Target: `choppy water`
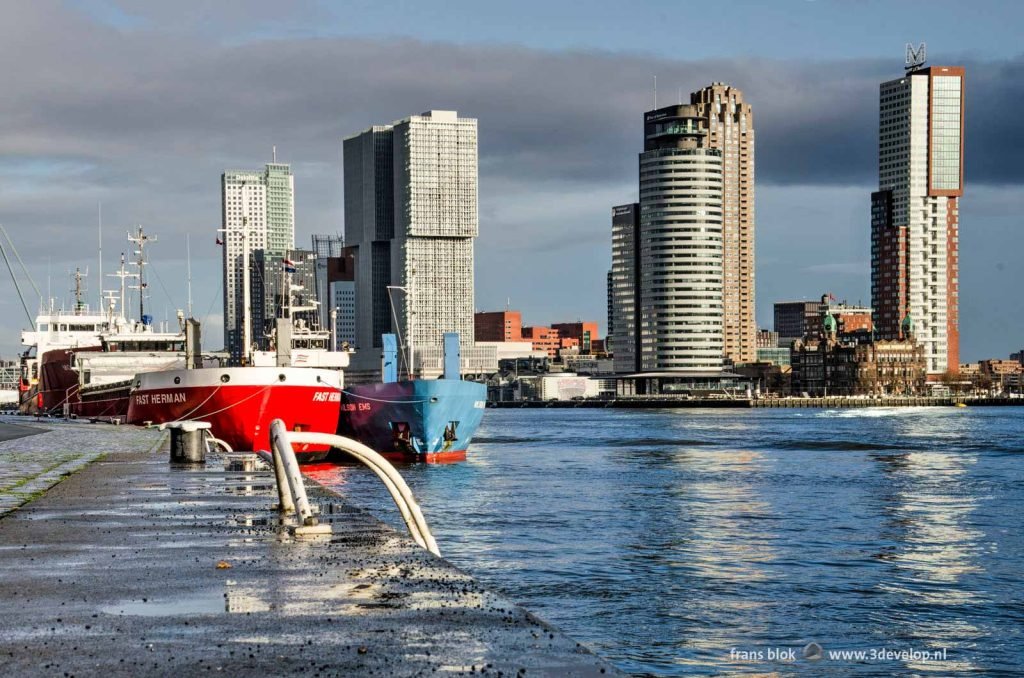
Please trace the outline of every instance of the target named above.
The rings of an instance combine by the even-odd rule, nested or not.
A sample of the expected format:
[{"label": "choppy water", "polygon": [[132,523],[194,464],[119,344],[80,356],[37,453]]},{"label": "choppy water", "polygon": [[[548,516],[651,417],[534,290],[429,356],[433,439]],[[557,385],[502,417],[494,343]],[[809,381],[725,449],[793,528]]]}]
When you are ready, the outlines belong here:
[{"label": "choppy water", "polygon": [[[1024,542],[1020,533],[1024,507],[1024,408],[705,411],[489,410],[468,461],[451,466],[402,466],[445,556],[629,672],[662,675],[745,672],[893,674],[1018,673],[1024,660]],[[362,469],[341,468],[320,474],[356,502],[399,527],[401,521],[379,482]],[[869,653],[861,659],[805,659],[802,649],[813,640],[829,652],[849,649]],[[931,652],[946,649],[945,659],[871,657],[877,650]],[[769,649],[796,649],[797,661],[767,659]]]}]

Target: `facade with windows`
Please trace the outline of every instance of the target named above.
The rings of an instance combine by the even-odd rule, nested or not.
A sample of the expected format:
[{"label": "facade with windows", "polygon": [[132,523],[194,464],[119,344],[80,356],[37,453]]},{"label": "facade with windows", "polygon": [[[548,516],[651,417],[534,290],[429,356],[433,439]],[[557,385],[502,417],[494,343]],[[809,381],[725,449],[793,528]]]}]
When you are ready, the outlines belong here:
[{"label": "facade with windows", "polygon": [[959,257],[959,198],[963,193],[964,68],[935,66],[910,71],[902,78],[880,84],[879,167],[879,190],[871,195],[872,296],[876,330],[882,339],[900,339],[904,318],[912,317],[918,340],[923,344],[929,378],[935,380],[948,371],[955,372],[959,365]]},{"label": "facade with windows", "polygon": [[723,320],[722,151],[703,147],[706,121],[694,105],[677,105],[645,113],[645,150],[640,155],[639,283],[640,287],[640,362],[642,371],[695,371],[722,370],[724,347]]},{"label": "facade with windows", "polygon": [[725,357],[734,363],[745,363],[755,359],[757,325],[755,311],[755,134],[752,108],[739,89],[722,83],[715,83],[691,94],[691,102],[706,120],[707,135],[703,137],[703,146],[720,150],[722,154],[722,174],[723,316],[723,336]]},{"label": "facade with windows", "polygon": [[[283,257],[287,250],[294,248],[294,181],[289,164],[268,163],[262,171],[230,170],[222,174],[222,248],[224,295],[223,315],[226,347],[233,362],[238,363],[242,358],[246,341],[252,345],[258,337],[243,338],[244,274],[246,263],[250,266],[250,281],[254,272],[253,252],[262,251],[269,256]],[[253,317],[253,335],[259,332],[261,319]]]},{"label": "facade with windows", "polygon": [[639,202],[612,207],[612,267],[609,274],[610,304],[609,338],[613,347],[615,371],[622,373],[637,372],[641,370],[639,349],[640,339],[638,316],[640,304],[640,289],[638,275],[640,264],[639,259],[640,207]]},{"label": "facade with windows", "polygon": [[381,333],[396,332],[406,352],[411,345],[417,353],[414,363],[424,375],[439,372],[443,333],[458,332],[462,341],[463,370],[474,373],[497,368],[493,350],[474,352],[474,240],[478,234],[477,120],[459,117],[455,111],[430,111],[383,126],[375,126],[344,140],[346,242],[355,252],[356,347],[366,351],[381,344]]}]

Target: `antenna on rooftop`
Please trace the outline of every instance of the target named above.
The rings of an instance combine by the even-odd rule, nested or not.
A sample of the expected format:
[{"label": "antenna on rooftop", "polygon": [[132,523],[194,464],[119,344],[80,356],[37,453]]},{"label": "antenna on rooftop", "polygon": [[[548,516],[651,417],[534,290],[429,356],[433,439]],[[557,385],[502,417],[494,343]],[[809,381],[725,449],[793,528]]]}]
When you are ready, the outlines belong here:
[{"label": "antenna on rooftop", "polygon": [[921,68],[926,63],[926,43],[923,42],[915,49],[912,43],[906,43],[905,69],[908,74]]},{"label": "antenna on rooftop", "polygon": [[277,163],[276,156],[276,145],[272,145],[272,161],[275,165]]},{"label": "antenna on rooftop", "polygon": [[657,109],[657,77],[656,75],[652,77],[654,82],[653,91],[653,97],[654,109]]}]

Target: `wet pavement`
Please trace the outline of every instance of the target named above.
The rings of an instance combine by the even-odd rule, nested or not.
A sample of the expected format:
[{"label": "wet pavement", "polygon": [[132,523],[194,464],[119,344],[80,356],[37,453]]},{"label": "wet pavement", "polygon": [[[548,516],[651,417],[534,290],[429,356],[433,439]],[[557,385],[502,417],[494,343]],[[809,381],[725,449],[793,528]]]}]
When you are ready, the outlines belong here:
[{"label": "wet pavement", "polygon": [[[5,416],[0,418],[0,517],[16,508],[108,451],[127,451],[139,449],[148,439],[151,446],[157,438],[154,433],[137,429],[125,430],[125,434],[111,438],[108,433],[84,425],[52,420]],[[29,437],[53,430],[53,435],[33,438]],[[62,434],[75,431],[71,437]]]},{"label": "wet pavement", "polygon": [[49,445],[103,457],[0,520],[0,661],[8,675],[102,675],[107,676],[227,674],[386,675],[615,675],[614,669],[563,634],[478,583],[443,559],[436,558],[372,516],[313,486],[310,495],[334,530],[332,538],[295,542],[269,507],[275,496],[272,473],[228,470],[223,459],[212,457],[204,467],[170,467],[165,444],[150,452],[160,435],[150,430],[64,423],[50,432],[0,445],[0,455],[14,447]]}]

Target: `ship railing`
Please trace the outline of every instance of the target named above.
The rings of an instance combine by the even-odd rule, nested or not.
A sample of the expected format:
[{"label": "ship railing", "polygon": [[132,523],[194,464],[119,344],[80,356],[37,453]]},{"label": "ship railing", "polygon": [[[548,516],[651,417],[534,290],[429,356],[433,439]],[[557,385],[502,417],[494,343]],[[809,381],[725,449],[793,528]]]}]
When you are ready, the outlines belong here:
[{"label": "ship railing", "polygon": [[395,468],[381,455],[365,445],[347,437],[323,433],[289,431],[282,420],[276,418],[271,425],[271,440],[273,453],[259,452],[260,456],[274,468],[279,496],[279,507],[282,513],[297,513],[303,525],[295,528],[296,535],[330,534],[332,526],[320,524],[310,507],[303,480],[292,446],[296,444],[309,444],[329,446],[362,463],[375,473],[387,489],[400,512],[411,536],[418,545],[436,555],[440,555],[437,545],[420,508],[407,484]]}]

